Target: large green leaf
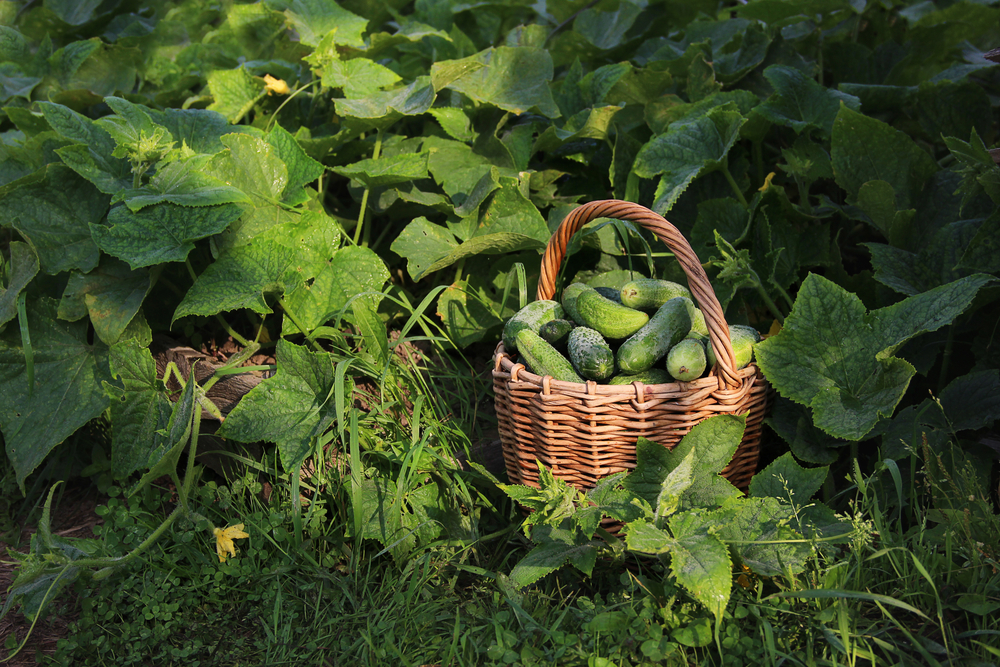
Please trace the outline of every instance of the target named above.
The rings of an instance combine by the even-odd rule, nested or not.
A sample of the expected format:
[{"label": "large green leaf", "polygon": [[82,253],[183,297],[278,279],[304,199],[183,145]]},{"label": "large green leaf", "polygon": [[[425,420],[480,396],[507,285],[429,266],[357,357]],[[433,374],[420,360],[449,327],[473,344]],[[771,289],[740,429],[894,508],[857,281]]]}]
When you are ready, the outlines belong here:
[{"label": "large green leaf", "polygon": [[518,114],[534,111],[550,118],[558,117],[561,113],[552,96],[549,85],[553,77],[553,62],[548,52],[540,48],[502,46],[489,49],[459,61],[447,61],[434,63],[431,67],[431,77],[436,90],[450,88],[466,95],[475,101],[487,104]]},{"label": "large green leaf", "polygon": [[359,57],[346,60],[342,58],[336,44],[338,32],[334,31],[323,37],[315,50],[305,59],[320,75],[323,88],[342,89],[345,97],[352,99],[362,98],[401,81],[401,77],[390,69],[368,58]]},{"label": "large green leaf", "polygon": [[586,535],[548,526],[539,526],[533,532],[535,539],[541,542],[517,563],[509,576],[516,587],[522,587],[532,584],[542,577],[558,569],[568,562],[585,574],[590,575],[596,562],[597,548]]},{"label": "large green leaf", "polygon": [[[329,219],[320,213],[300,216],[291,222],[270,228],[246,244],[226,251],[199,276],[175,311],[173,321],[190,314],[207,315],[247,307],[261,314],[273,312],[264,299],[266,295],[288,294],[308,281],[333,270],[328,260],[336,251],[334,244],[339,237],[339,232],[329,224]],[[324,287],[316,284],[315,288],[320,291]]]},{"label": "large green leaf", "polygon": [[677,538],[671,550],[670,571],[680,585],[689,591],[694,598],[706,606],[720,623],[731,592],[732,584],[732,564],[726,544],[715,535],[704,529],[684,535],[678,534],[671,520],[671,526]]},{"label": "large green leaf", "polygon": [[9,185],[0,192],[0,226],[13,226],[31,245],[37,253],[42,270],[51,275],[74,269],[88,271],[97,266],[99,251],[91,236],[89,225],[101,221],[107,210],[109,198],[69,168],[59,164],[50,164],[44,170]]},{"label": "large green leaf", "polygon": [[266,136],[266,142],[276,150],[278,158],[285,164],[287,171],[287,183],[283,195],[285,204],[294,205],[308,201],[308,196],[304,190],[304,186],[322,177],[326,170],[323,164],[309,156],[295,138],[289,132],[279,125],[275,125]]},{"label": "large green leaf", "polygon": [[240,207],[232,204],[189,209],[168,202],[146,208],[139,212],[132,212],[125,206],[117,206],[110,211],[107,218],[108,225],[91,223],[90,227],[93,238],[102,251],[126,261],[133,269],[162,263],[183,261],[195,246],[194,241],[221,233],[243,213]]},{"label": "large green leaf", "polygon": [[578,14],[573,24],[574,30],[595,47],[604,50],[609,50],[621,46],[627,33],[641,13],[641,7],[627,0],[623,0],[614,11],[603,11],[589,6]]},{"label": "large green leaf", "polygon": [[132,180],[131,168],[127,160],[114,157],[115,142],[105,130],[88,118],[64,106],[48,102],[40,102],[39,106],[43,117],[52,129],[76,144],[56,150],[59,155],[68,166],[95,185],[100,191],[109,194],[115,194],[120,190],[131,186]]},{"label": "large green leaf", "polygon": [[833,89],[826,88],[793,67],[781,65],[773,65],[764,70],[764,76],[775,89],[775,95],[764,103],[755,108],[755,111],[774,123],[791,127],[799,134],[812,129],[819,129],[825,137],[830,135],[841,104],[854,111],[859,111],[861,104],[859,99]]},{"label": "large green leaf", "polygon": [[104,257],[98,267],[87,273],[76,271],[71,273],[59,305],[58,314],[61,319],[76,321],[88,315],[97,335],[104,343],[111,345],[117,341],[141,306],[152,285],[148,270],[144,268],[133,270],[125,262],[109,257]]},{"label": "large green leaf", "polygon": [[8,266],[8,284],[4,287],[0,287],[0,331],[4,325],[15,317],[17,313],[17,300],[20,293],[31,281],[38,272],[39,268],[39,262],[37,256],[28,244],[15,241],[9,245],[10,255]]},{"label": "large green leaf", "polygon": [[[383,260],[369,248],[348,246],[329,250],[325,266],[317,274],[311,285],[302,285],[285,297],[285,304],[296,316],[302,325],[311,330],[330,319],[342,310],[353,296],[366,292],[381,292],[390,275]],[[283,334],[288,335],[298,332],[298,328],[287,316],[283,322]]]},{"label": "large green leaf", "polygon": [[909,363],[892,355],[899,345],[915,335],[935,330],[951,322],[967,308],[980,288],[995,279],[981,274],[965,278],[906,299],[896,304],[867,313],[859,298],[824,278],[811,273],[802,283],[793,308],[780,333],[760,343],[755,349],[758,363],[768,379],[780,394],[812,409],[814,424],[831,435],[852,440],[860,440],[872,429],[881,415],[889,416],[901,399],[915,370]]},{"label": "large green leaf", "polygon": [[384,91],[379,91],[359,99],[335,99],[335,109],[338,114],[349,118],[367,121],[374,127],[386,127],[404,116],[415,116],[425,113],[430,109],[436,98],[435,90],[428,76],[420,76],[406,86]]},{"label": "large green leaf", "polygon": [[207,110],[218,113],[229,121],[235,124],[249,113],[252,108],[265,94],[265,81],[249,73],[243,66],[228,70],[219,69],[209,73],[207,77],[208,91],[214,100]]},{"label": "large green leaf", "polygon": [[720,504],[728,498],[741,495],[739,490],[719,474],[730,462],[743,437],[746,421],[745,415],[717,415],[704,420],[693,426],[670,453],[670,465],[672,469],[681,464],[691,451],[696,455],[696,464],[692,472],[692,483],[684,492],[684,504],[689,507],[712,507]]},{"label": "large green leaf", "polygon": [[473,232],[472,237],[493,236],[507,234],[528,237],[537,241],[543,245],[549,241],[550,233],[547,224],[537,208],[524,193],[527,184],[516,178],[500,177],[499,182],[500,187],[494,191],[485,207],[481,207],[478,222]]},{"label": "large green leaf", "polygon": [[430,272],[430,268],[443,257],[447,256],[459,246],[453,234],[445,228],[431,222],[422,216],[411,221],[396,238],[390,247],[391,251],[407,259],[407,270],[411,278],[416,281]]},{"label": "large green leaf", "polygon": [[735,103],[727,103],[689,121],[671,125],[666,133],[653,138],[639,151],[634,168],[636,174],[644,178],[652,178],[662,173],[653,208],[661,214],[668,212],[695,178],[720,167],[739,137],[739,128],[747,121],[736,108]]},{"label": "large green leaf", "polygon": [[776,576],[799,573],[804,570],[806,560],[812,552],[810,545],[803,542],[802,536],[787,525],[793,522],[797,511],[790,505],[781,503],[777,498],[769,497],[760,498],[750,497],[730,502],[714,516],[715,533],[720,539],[729,544],[742,563],[758,574],[765,576]]},{"label": "large green leaf", "polygon": [[120,195],[130,210],[139,211],[149,206],[166,202],[187,207],[201,207],[232,203],[250,203],[250,197],[242,191],[204,172],[209,157],[200,155],[194,157],[166,164],[159,169],[147,185],[141,188],[127,190]]},{"label": "large green leaf", "polygon": [[153,466],[175,442],[169,442],[166,431],[173,410],[164,385],[156,376],[156,366],[149,349],[136,339],[128,339],[113,345],[110,350],[110,369],[117,383],[104,382],[104,388],[110,398],[110,414],[112,426],[112,470],[116,477],[126,477],[132,473]]},{"label": "large green leaf", "polygon": [[797,463],[791,453],[786,452],[768,465],[765,469],[756,473],[751,480],[749,490],[751,497],[771,497],[789,501],[793,504],[801,506],[809,502],[810,498],[820,489],[827,476],[829,467],[805,468]]},{"label": "large green leaf", "polygon": [[24,493],[24,480],[48,455],[54,448],[90,420],[101,414],[108,405],[108,399],[102,389],[102,381],[109,380],[107,347],[101,343],[89,344],[87,340],[87,324],[82,322],[71,323],[57,320],[57,303],[49,298],[27,303],[27,327],[30,332],[34,363],[34,384],[29,386],[25,357],[18,329],[10,326],[0,339],[0,424],[7,453],[15,472],[16,480]]},{"label": "large green leaf", "polygon": [[206,173],[241,191],[249,197],[249,202],[240,204],[244,211],[242,216],[215,240],[215,248],[217,252],[249,243],[256,235],[270,228],[294,219],[295,215],[281,206],[281,200],[289,178],[288,169],[273,147],[265,141],[244,134],[229,134],[220,137],[220,141],[228,149],[214,156],[206,168]]},{"label": "large green leaf", "polygon": [[191,109],[169,108],[162,110],[146,108],[145,111],[155,123],[168,129],[179,146],[183,145],[196,153],[213,155],[227,148],[220,139],[225,135],[235,133],[257,135],[260,131],[250,126],[235,126],[227,122],[226,118],[217,112],[205,109]]},{"label": "large green leaf", "polygon": [[924,184],[938,168],[934,160],[907,135],[879,120],[864,115],[842,104],[833,124],[831,143],[831,156],[836,182],[848,192],[852,200],[857,197],[862,185],[870,181],[879,180],[887,182],[894,189],[898,209],[909,209],[917,199]]},{"label": "large green leaf", "polygon": [[428,153],[409,153],[375,159],[364,159],[346,166],[333,168],[333,171],[343,176],[360,182],[369,188],[375,188],[409,182],[428,177],[428,171],[427,167]]},{"label": "large green leaf", "polygon": [[949,224],[938,230],[928,246],[916,254],[888,245],[876,243],[865,243],[872,256],[872,265],[875,270],[875,279],[898,292],[908,296],[917,294],[964,277],[972,273],[970,269],[960,268],[960,260],[986,223],[979,220],[961,220]]},{"label": "large green leaf", "polygon": [[268,0],[267,5],[285,13],[291,26],[296,30],[302,43],[313,47],[317,46],[322,38],[332,31],[335,31],[336,44],[361,49],[365,46],[362,36],[368,24],[368,20],[346,10],[333,0]]},{"label": "large green leaf", "polygon": [[277,444],[284,469],[292,470],[308,455],[314,438],[325,432],[338,418],[334,398],[336,374],[330,354],[314,352],[281,339],[277,343],[276,354],[277,371],[273,377],[265,379],[242,398],[217,431],[219,436],[249,443],[259,441],[273,442]]}]

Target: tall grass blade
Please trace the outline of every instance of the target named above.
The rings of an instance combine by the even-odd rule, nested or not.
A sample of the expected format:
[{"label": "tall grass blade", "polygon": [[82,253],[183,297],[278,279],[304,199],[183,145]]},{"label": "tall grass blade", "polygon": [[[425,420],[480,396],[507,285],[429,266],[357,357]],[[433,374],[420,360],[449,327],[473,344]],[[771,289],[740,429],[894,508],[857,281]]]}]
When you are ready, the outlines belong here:
[{"label": "tall grass blade", "polygon": [[883,595],[857,591],[851,591],[836,589],[811,589],[799,591],[783,591],[772,595],[764,599],[779,598],[806,599],[854,599],[892,606],[914,613],[928,620],[932,620],[918,609],[906,603],[891,597]]}]

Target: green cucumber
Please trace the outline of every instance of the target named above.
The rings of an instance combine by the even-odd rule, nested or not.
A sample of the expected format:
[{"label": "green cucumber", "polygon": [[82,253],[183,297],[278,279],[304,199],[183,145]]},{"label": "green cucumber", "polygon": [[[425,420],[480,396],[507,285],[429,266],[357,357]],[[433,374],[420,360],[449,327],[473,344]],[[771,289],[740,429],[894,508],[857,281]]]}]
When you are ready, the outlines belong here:
[{"label": "green cucumber", "polygon": [[621,288],[621,298],[624,305],[638,309],[657,309],[672,298],[681,297],[691,297],[691,293],[687,287],[671,281],[648,278],[643,278],[628,282]]},{"label": "green cucumber", "polygon": [[519,331],[517,335],[518,353],[523,363],[529,367],[537,374],[542,376],[551,375],[554,379],[569,382],[585,383],[584,379],[577,374],[569,360],[561,354],[551,345],[539,336],[535,331],[526,328]]},{"label": "green cucumber", "polygon": [[706,352],[704,343],[696,338],[685,338],[672,347],[667,354],[666,368],[672,377],[679,381],[688,382],[699,378],[705,371],[707,364]]},{"label": "green cucumber", "polygon": [[575,323],[567,319],[555,319],[547,322],[542,325],[538,332],[541,337],[558,349],[565,348],[569,334],[576,327]]},{"label": "green cucumber", "polygon": [[[756,343],[760,342],[761,338],[760,334],[752,327],[744,325],[729,325],[729,332],[736,363],[736,370],[742,369],[753,360],[753,348]],[[711,345],[707,345],[707,362],[710,368],[714,366],[717,360]]]},{"label": "green cucumber", "polygon": [[615,360],[614,353],[608,344],[598,331],[591,328],[581,326],[575,328],[569,333],[568,342],[569,357],[573,366],[580,375],[586,378],[598,381],[602,381],[610,377],[615,369]]},{"label": "green cucumber", "polygon": [[576,282],[564,288],[561,298],[561,302],[566,314],[572,321],[578,324],[582,323],[576,307],[576,303],[578,296],[583,292],[594,289],[582,283]]},{"label": "green cucumber", "polygon": [[618,375],[610,379],[607,384],[610,385],[623,385],[630,384],[637,381],[647,384],[663,384],[670,383],[674,380],[666,370],[658,368],[652,368],[644,372],[632,375]]},{"label": "green cucumber", "polygon": [[667,353],[669,349],[681,341],[691,330],[691,320],[682,298],[678,297],[668,301],[660,307],[646,325],[621,344],[617,353],[617,362],[622,373],[631,374],[642,372],[651,368]]},{"label": "green cucumber", "polygon": [[687,297],[683,297],[688,310],[689,315],[691,319],[691,331],[705,336],[709,335],[706,321],[703,313],[696,305],[693,300]]},{"label": "green cucumber", "polygon": [[594,287],[593,289],[607,298],[617,303],[622,303],[620,290],[610,287],[598,286],[600,287]]},{"label": "green cucumber", "polygon": [[565,312],[561,304],[555,301],[547,300],[531,302],[520,310],[507,321],[503,330],[503,341],[505,349],[508,353],[517,351],[517,334],[524,329],[530,329],[536,333],[545,322],[555,319],[564,318]]},{"label": "green cucumber", "polygon": [[642,328],[649,320],[649,316],[645,313],[614,302],[592,289],[580,293],[576,300],[575,305],[581,319],[580,323],[598,331],[607,339],[621,339],[626,338]]}]

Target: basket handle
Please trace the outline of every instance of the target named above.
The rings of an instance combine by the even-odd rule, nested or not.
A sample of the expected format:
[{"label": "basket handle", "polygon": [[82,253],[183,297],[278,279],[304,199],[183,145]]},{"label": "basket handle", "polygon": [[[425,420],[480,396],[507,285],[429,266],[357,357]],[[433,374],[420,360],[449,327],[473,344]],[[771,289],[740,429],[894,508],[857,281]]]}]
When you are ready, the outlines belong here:
[{"label": "basket handle", "polygon": [[640,224],[660,238],[675,255],[686,275],[692,295],[704,314],[717,364],[714,371],[720,379],[720,389],[723,383],[730,387],[740,386],[741,381],[736,375],[734,354],[724,313],[698,257],[680,231],[666,219],[645,207],[634,203],[618,200],[600,200],[581,205],[568,214],[549,241],[542,259],[536,300],[551,300],[555,295],[555,281],[569,242],[573,235],[589,222],[599,218],[612,218],[634,222]]}]

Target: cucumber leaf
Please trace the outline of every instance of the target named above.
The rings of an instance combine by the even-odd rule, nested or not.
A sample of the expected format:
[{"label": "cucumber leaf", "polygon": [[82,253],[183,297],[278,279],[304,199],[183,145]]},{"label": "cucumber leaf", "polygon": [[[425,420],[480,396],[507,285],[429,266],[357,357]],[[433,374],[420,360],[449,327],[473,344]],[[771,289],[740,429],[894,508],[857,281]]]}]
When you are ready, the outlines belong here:
[{"label": "cucumber leaf", "polygon": [[869,433],[881,416],[890,416],[901,399],[915,371],[909,363],[892,355],[903,342],[921,333],[933,331],[951,322],[969,306],[979,289],[996,279],[982,274],[976,274],[906,299],[894,305],[868,312],[858,297],[820,276],[810,274],[799,289],[793,309],[780,333],[758,344],[755,349],[758,364],[779,394],[812,409],[814,424],[830,435],[851,440],[859,440]]},{"label": "cucumber leaf", "polygon": [[18,330],[10,326],[0,339],[0,393],[4,398],[0,403],[0,425],[7,454],[15,471],[15,478],[23,493],[25,479],[48,455],[52,450],[87,422],[101,414],[108,405],[108,398],[103,391],[102,382],[110,379],[108,367],[108,348],[100,341],[90,345],[87,340],[87,324],[83,322],[68,322],[57,319],[57,302],[45,298],[27,303],[27,326],[30,331],[34,358],[34,384],[29,386],[25,356]]},{"label": "cucumber leaf", "polygon": [[336,375],[330,354],[314,352],[281,339],[277,342],[276,355],[277,369],[275,375],[262,381],[241,399],[229,414],[217,432],[219,436],[247,443],[265,441],[277,444],[284,470],[293,470],[304,460],[312,447],[312,439],[324,433],[338,418],[334,398]]}]

